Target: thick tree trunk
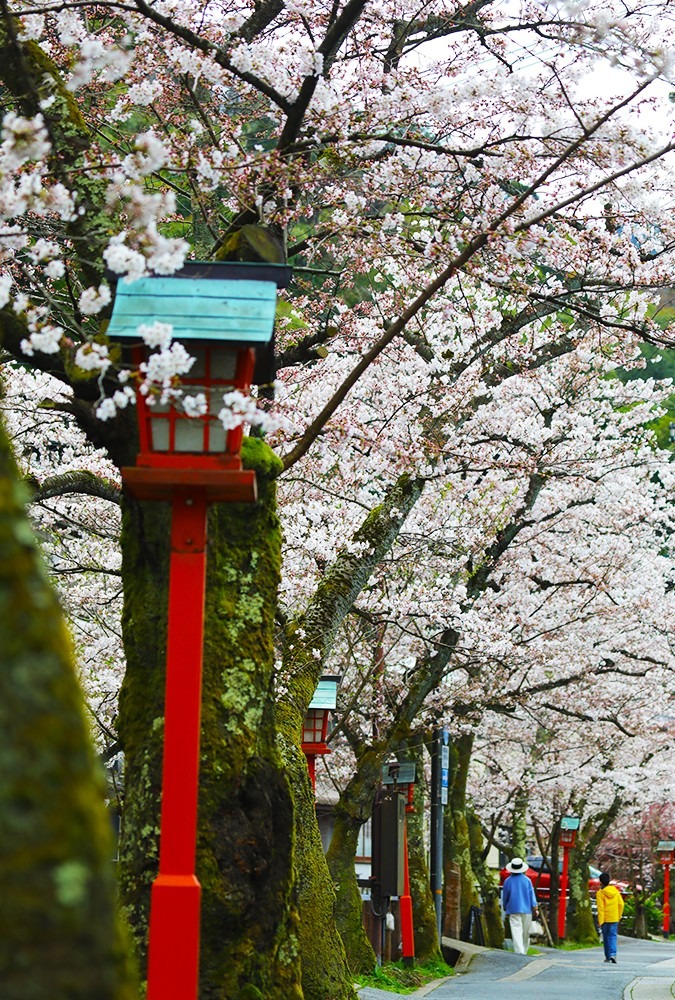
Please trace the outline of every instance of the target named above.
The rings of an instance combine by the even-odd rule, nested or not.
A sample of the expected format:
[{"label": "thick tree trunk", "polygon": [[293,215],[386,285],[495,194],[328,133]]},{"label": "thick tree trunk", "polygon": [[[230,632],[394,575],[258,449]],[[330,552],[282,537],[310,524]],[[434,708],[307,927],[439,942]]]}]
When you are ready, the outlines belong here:
[{"label": "thick tree trunk", "polygon": [[[444,832],[444,865],[454,862],[460,866],[460,925],[464,924],[470,912],[471,907],[478,904],[478,897],[475,890],[475,878],[472,865],[471,844],[466,807],[466,788],[470,758],[473,742],[472,735],[465,735],[452,742],[450,750],[451,756],[451,785],[449,797],[449,805],[445,815]],[[449,880],[447,874],[444,880],[446,884]]]},{"label": "thick tree trunk", "polygon": [[[305,1000],[356,1000],[344,947],[336,923],[336,894],[325,856],[316,818],[314,793],[309,780],[306,759],[299,746],[299,740],[288,741],[282,733],[280,737],[283,758],[292,783],[296,817],[295,861],[300,916],[299,927],[300,953],[302,957],[302,987]],[[354,875],[354,850],[351,857],[351,870]],[[354,879],[354,889],[358,892]]]},{"label": "thick tree trunk", "polygon": [[566,920],[566,939],[571,942],[586,943],[596,943],[598,937],[593,918],[590,895],[588,887],[589,869],[586,863],[569,865],[569,899]]},{"label": "thick tree trunk", "polygon": [[416,959],[423,962],[430,959],[441,959],[438,937],[435,906],[430,884],[430,877],[424,833],[425,800],[424,789],[424,748],[420,740],[411,747],[408,755],[415,760],[417,779],[413,798],[414,811],[407,814],[407,836],[409,859],[410,891],[412,899],[415,949]]},{"label": "thick tree trunk", "polygon": [[645,906],[643,893],[635,893],[635,907],[634,930],[634,936],[639,939],[647,939],[649,935],[648,933]]},{"label": "thick tree trunk", "polygon": [[354,862],[359,833],[362,825],[371,816],[376,778],[379,774],[379,757],[371,751],[360,761],[357,771],[341,794],[335,813],[335,825],[326,858],[336,893],[335,917],[344,944],[349,966],[353,973],[367,973],[372,971],[376,963],[374,952],[365,932],[362,919],[362,901],[357,882]]},{"label": "thick tree trunk", "polygon": [[76,1000],[130,1000],[137,995],[125,942],[116,914],[111,827],[104,805],[105,784],[93,751],[69,642],[58,603],[47,581],[23,506],[24,496],[2,427],[0,427],[0,764],[0,882],[3,891],[0,912],[0,992],[4,1000],[51,1000],[56,997]]},{"label": "thick tree trunk", "polygon": [[[206,620],[203,673],[203,699],[197,876],[202,886],[200,1000],[288,1000],[302,997],[293,865],[294,812],[290,787],[276,747],[273,690],[273,635],[280,562],[280,537],[272,476],[278,472],[279,461],[263,443],[247,441],[244,453],[248,465],[257,468],[259,495],[257,504],[222,504],[212,507],[209,518]],[[168,513],[162,505],[128,501],[123,526],[124,630],[128,664],[120,701],[119,730],[128,765],[121,851],[122,893],[144,959],[149,887],[157,867],[158,813],[162,745],[168,543]]]},{"label": "thick tree trunk", "polygon": [[503,948],[505,935],[500,905],[499,887],[494,876],[487,866],[484,856],[484,841],[480,819],[472,809],[467,809],[467,817],[471,848],[472,868],[480,886],[481,904],[486,945],[496,948]]}]

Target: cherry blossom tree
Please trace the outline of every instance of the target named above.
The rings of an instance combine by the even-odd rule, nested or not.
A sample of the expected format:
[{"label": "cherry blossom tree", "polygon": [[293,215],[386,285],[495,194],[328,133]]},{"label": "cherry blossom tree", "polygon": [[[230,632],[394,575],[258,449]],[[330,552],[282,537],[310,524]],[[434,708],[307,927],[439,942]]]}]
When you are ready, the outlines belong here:
[{"label": "cherry blossom tree", "polygon": [[[481,408],[451,439],[459,469],[427,487],[386,562],[355,604],[356,618],[335,663],[354,662],[350,715],[341,722],[357,761],[349,758],[346,774],[356,768],[338,809],[337,837],[329,853],[333,875],[346,898],[358,899],[346,876],[359,827],[370,813],[378,760],[405,745],[411,724],[431,729],[442,720],[458,735],[469,732],[493,747],[484,765],[499,773],[500,732],[511,730],[511,739],[523,749],[506,800],[522,785],[522,773],[532,770],[533,732],[547,733],[553,750],[543,753],[534,781],[555,778],[550,752],[573,761],[571,774],[581,771],[568,725],[599,726],[614,739],[653,731],[649,718],[667,694],[673,663],[664,621],[668,614],[672,561],[660,551],[660,539],[671,523],[669,457],[657,451],[642,426],[661,394],[651,384],[633,384],[627,397],[621,383],[579,372],[577,360],[572,355],[552,365],[538,381],[513,379],[507,388],[518,408],[506,410],[502,399]],[[373,635],[381,629],[386,640],[387,688],[372,672]],[[626,514],[635,509],[635,522],[627,531]],[[581,431],[590,406],[596,417]],[[500,801],[500,783],[495,784],[494,801]],[[355,912],[351,926],[359,939]]]},{"label": "cherry blossom tree", "polygon": [[[418,537],[448,488],[465,472],[474,484],[475,523],[448,512],[454,547],[480,557],[504,544],[511,517],[543,503],[544,485],[525,443],[541,458],[548,444],[534,404],[515,382],[534,383],[554,360],[570,353],[580,373],[633,359],[636,339],[663,336],[648,311],[649,297],[669,281],[672,238],[668,170],[672,150],[667,5],[537,5],[475,0],[466,4],[379,4],[233,3],[34,4],[22,0],[4,8],[0,38],[5,105],[0,162],[0,213],[3,219],[0,328],[5,351],[62,383],[65,396],[53,413],[71,417],[116,467],[134,463],[133,390],[174,394],[190,362],[165,328],[143,331],[156,354],[143,372],[119,371],[104,339],[114,290],[105,269],[122,279],[176,271],[186,257],[289,257],[296,278],[277,325],[279,381],[259,394],[268,445],[250,438],[243,455],[258,472],[262,500],[255,509],[214,508],[210,530],[199,874],[204,886],[202,995],[350,997],[353,991],[332,923],[333,898],[320,847],[300,744],[303,715],[349,610],[372,590],[407,517]],[[167,565],[167,515],[122,496],[123,634],[127,668],[120,698],[119,733],[127,761],[127,796],[121,882],[125,905],[143,957],[148,888],[156,863]],[[464,574],[486,605],[485,616],[461,621],[479,660],[500,665],[494,679],[509,681],[501,632],[479,631],[489,614],[508,617],[505,574],[490,591],[485,573],[464,561]],[[457,600],[451,549],[438,551],[439,639]],[[553,548],[547,614],[563,629],[563,548]],[[468,423],[484,446],[484,483],[453,448]],[[544,639],[529,637],[537,654],[527,684],[546,689]],[[615,90],[602,96],[591,81],[611,64],[618,74]],[[607,571],[615,557],[597,529],[595,561]],[[281,548],[275,501],[278,480],[286,548],[278,600]],[[491,407],[505,444],[490,440],[480,421]],[[276,614],[283,618],[282,669],[275,667]],[[454,704],[477,700],[469,671]],[[630,642],[612,652],[621,666],[637,651]],[[601,590],[602,577],[588,561],[578,568]],[[591,639],[580,641],[581,669],[589,670]],[[538,601],[531,581],[522,596],[534,616]],[[505,430],[523,430],[513,460]],[[518,521],[518,536],[538,538],[538,527]],[[574,502],[573,490],[562,508],[550,497],[552,521]],[[44,503],[51,485],[39,480],[36,497]],[[589,403],[579,440],[596,417]],[[512,459],[524,474],[509,484]],[[263,601],[252,620],[250,593]],[[582,517],[569,530],[587,530]]]}]

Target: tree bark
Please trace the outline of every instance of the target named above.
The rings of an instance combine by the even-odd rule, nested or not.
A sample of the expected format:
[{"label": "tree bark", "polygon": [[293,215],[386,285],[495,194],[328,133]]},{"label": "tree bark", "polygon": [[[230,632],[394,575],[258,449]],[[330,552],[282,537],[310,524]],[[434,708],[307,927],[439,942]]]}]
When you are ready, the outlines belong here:
[{"label": "tree bark", "polygon": [[3,886],[0,913],[0,959],[2,1000],[40,1000],[66,996],[72,1000],[133,1000],[137,995],[125,938],[116,914],[111,825],[104,805],[105,783],[93,749],[69,641],[57,600],[48,584],[24,508],[28,495],[19,479],[4,431],[0,425],[0,732],[0,882]]},{"label": "tree bark", "polygon": [[[479,904],[475,888],[475,877],[472,865],[471,843],[466,806],[466,788],[470,758],[473,742],[473,735],[465,734],[453,741],[450,748],[451,773],[451,783],[448,807],[446,811],[444,830],[444,867],[454,862],[460,866],[460,926],[464,924],[472,906]],[[448,880],[447,874],[444,880],[447,884]]]},{"label": "tree bark", "polygon": [[569,868],[569,898],[566,919],[566,939],[571,942],[586,943],[596,943],[598,938],[593,917],[590,895],[588,887],[589,871],[588,864],[583,862],[578,864],[571,864]]},{"label": "tree bark", "polygon": [[356,881],[354,863],[359,832],[363,824],[371,815],[376,779],[372,773],[379,770],[379,756],[370,752],[342,793],[335,810],[335,825],[326,858],[336,894],[335,917],[346,952],[348,964],[353,973],[369,973],[375,966],[375,954],[365,932],[362,921],[362,902]]},{"label": "tree bark", "polygon": [[425,752],[421,736],[418,740],[412,741],[408,754],[416,763],[416,782],[413,801],[414,811],[407,814],[407,837],[409,857],[410,890],[412,899],[415,949],[416,960],[423,961],[442,958],[439,945],[434,900],[430,884],[430,877],[424,833],[425,796],[424,792],[425,784],[423,779],[425,762]]},{"label": "tree bark", "polygon": [[[284,744],[282,756],[292,784],[295,810],[295,836],[294,851],[298,899],[301,915],[298,928],[299,946],[302,962],[302,987],[305,1000],[356,1000],[352,977],[336,920],[336,892],[324,852],[316,817],[314,792],[308,776],[307,761],[297,742],[285,740],[283,728],[278,739]],[[351,856],[352,882],[357,889],[353,880],[355,844]],[[374,960],[368,970],[372,971]]]},{"label": "tree bark", "polygon": [[467,813],[467,818],[471,848],[471,858],[473,871],[480,886],[481,904],[486,946],[502,949],[504,945],[505,931],[501,912],[499,886],[493,874],[488,867],[484,855],[484,841],[480,819],[473,809],[468,808]]}]

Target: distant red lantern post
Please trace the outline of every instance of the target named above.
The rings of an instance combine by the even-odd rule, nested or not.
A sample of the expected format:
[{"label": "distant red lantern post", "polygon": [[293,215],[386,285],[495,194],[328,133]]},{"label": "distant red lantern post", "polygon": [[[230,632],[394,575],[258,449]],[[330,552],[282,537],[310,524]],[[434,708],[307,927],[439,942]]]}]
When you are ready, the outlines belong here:
[{"label": "distant red lantern post", "polygon": [[403,846],[403,891],[399,898],[399,912],[401,935],[401,957],[404,964],[410,966],[414,964],[415,954],[413,912],[410,886],[407,829],[407,816],[415,811],[413,802],[416,777],[416,766],[414,762],[395,762],[382,766],[382,780],[385,785],[393,785],[395,792],[406,795],[406,801],[402,832]]},{"label": "distant red lantern post", "polygon": [[185,394],[199,395],[206,407],[202,416],[189,417],[174,404],[153,403],[139,392],[137,398],[140,449],[135,467],[122,469],[124,489],[140,500],[168,501],[172,504],[159,871],[151,890],[147,1000],[196,1000],[198,989],[201,888],[195,873],[201,706],[201,689],[206,559],[207,508],[210,502],[254,502],[257,496],[255,472],[243,469],[240,456],[243,428],[225,431],[217,416],[226,390],[248,391],[252,383],[270,381],[273,376],[271,348],[277,289],[288,283],[291,269],[272,265],[210,263],[191,263],[173,277],[147,277],[118,285],[108,336],[128,347],[127,359],[137,367],[149,354],[138,334],[138,326],[159,320],[173,325],[175,339],[183,341],[196,362],[180,384]]},{"label": "distant red lantern post", "polygon": [[313,790],[316,792],[316,757],[331,753],[327,743],[330,713],[335,710],[337,703],[337,693],[340,677],[326,675],[321,677],[305,718],[303,728],[302,749],[306,757],[309,775]]},{"label": "distant red lantern post", "polygon": [[558,940],[563,940],[565,936],[569,858],[569,852],[576,842],[576,838],[580,825],[580,819],[576,817],[566,816],[561,818],[559,843],[563,848],[563,863],[560,883],[558,921]]},{"label": "distant red lantern post", "polygon": [[675,841],[660,841],[657,845],[656,849],[659,856],[659,860],[663,867],[664,882],[663,901],[663,934],[665,938],[669,937],[670,931],[670,866],[675,863]]}]

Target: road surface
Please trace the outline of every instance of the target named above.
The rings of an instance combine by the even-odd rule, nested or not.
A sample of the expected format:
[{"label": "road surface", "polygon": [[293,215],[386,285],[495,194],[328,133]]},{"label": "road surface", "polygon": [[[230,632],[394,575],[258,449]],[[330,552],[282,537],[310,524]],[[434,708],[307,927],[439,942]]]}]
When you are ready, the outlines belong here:
[{"label": "road surface", "polygon": [[[539,956],[519,956],[507,951],[481,950],[473,956],[467,970],[444,981],[424,987],[408,997],[436,1000],[675,1000],[675,941],[640,941],[620,936],[617,965],[605,964],[601,947],[568,952],[541,948]],[[360,1000],[393,1000],[398,994],[363,988],[359,993]]]}]

